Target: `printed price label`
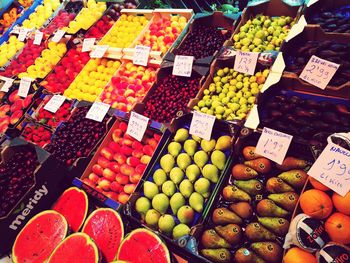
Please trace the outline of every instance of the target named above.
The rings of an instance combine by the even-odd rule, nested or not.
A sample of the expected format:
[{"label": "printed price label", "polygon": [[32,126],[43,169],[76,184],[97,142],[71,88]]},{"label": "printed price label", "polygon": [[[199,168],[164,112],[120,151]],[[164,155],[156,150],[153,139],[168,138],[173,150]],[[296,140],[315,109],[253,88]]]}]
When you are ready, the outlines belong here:
[{"label": "printed price label", "polygon": [[90,57],[93,58],[102,58],[108,49],[110,47],[107,45],[97,45],[94,50],[90,53]]},{"label": "printed price label", "polygon": [[11,87],[14,80],[13,79],[0,76],[0,79],[4,81],[5,81],[2,86],[0,91],[4,92],[8,92],[10,87]]},{"label": "printed price label", "polygon": [[85,39],[84,39],[82,47],[82,52],[88,52],[92,50],[90,49],[94,46],[96,38],[87,38]]},{"label": "printed price label", "polygon": [[347,150],[333,143],[329,143],[315,162],[311,168],[308,172],[308,174],[333,190],[342,196],[345,196],[350,190],[350,151]]},{"label": "printed price label", "polygon": [[180,76],[189,77],[191,76],[193,63],[194,57],[192,56],[183,56],[177,55],[179,56],[175,56],[173,68],[172,75]]},{"label": "printed price label", "polygon": [[259,54],[258,52],[247,52],[237,51],[234,65],[234,70],[241,73],[245,73],[250,75],[254,75],[257,62]]},{"label": "printed price label", "polygon": [[284,133],[271,129],[264,127],[262,133],[260,137],[255,151],[259,154],[281,165],[284,160],[289,147],[292,140],[293,136]]},{"label": "printed price label", "polygon": [[321,89],[325,89],[332,78],[336,72],[340,65],[329,61],[325,60],[313,55],[310,59],[305,67],[299,77],[309,83],[316,86]]},{"label": "printed price label", "polygon": [[36,31],[34,41],[33,43],[36,45],[40,45],[43,37],[43,32],[39,31]]},{"label": "printed price label", "polygon": [[136,45],[135,50],[135,51],[133,59],[133,64],[137,65],[146,66],[147,66],[150,52],[150,47],[146,46]]},{"label": "printed price label", "polygon": [[56,42],[56,43],[60,41],[66,32],[63,30],[57,30],[51,40],[54,42]]},{"label": "printed price label", "polygon": [[28,78],[22,78],[20,81],[18,92],[18,96],[23,97],[23,98],[27,97],[31,84],[32,80]]},{"label": "printed price label", "polygon": [[139,141],[142,141],[142,139],[147,128],[149,118],[146,117],[135,112],[131,112],[131,114],[127,129],[126,133]]},{"label": "printed price label", "polygon": [[27,36],[27,34],[29,30],[25,28],[21,27],[19,30],[18,40],[23,42],[23,40],[24,42]]},{"label": "printed price label", "polygon": [[215,122],[215,116],[210,115],[195,111],[194,110],[192,120],[190,125],[190,129],[189,133],[193,135],[195,135],[201,138],[210,141],[211,137],[213,126]]},{"label": "printed price label", "polygon": [[102,102],[94,102],[91,107],[87,113],[86,118],[100,122],[102,122],[103,119],[107,113],[110,107],[111,106]]},{"label": "printed price label", "polygon": [[44,109],[53,113],[57,113],[55,112],[61,107],[64,102],[66,98],[64,96],[58,95],[53,95],[49,101],[48,101],[44,107]]}]

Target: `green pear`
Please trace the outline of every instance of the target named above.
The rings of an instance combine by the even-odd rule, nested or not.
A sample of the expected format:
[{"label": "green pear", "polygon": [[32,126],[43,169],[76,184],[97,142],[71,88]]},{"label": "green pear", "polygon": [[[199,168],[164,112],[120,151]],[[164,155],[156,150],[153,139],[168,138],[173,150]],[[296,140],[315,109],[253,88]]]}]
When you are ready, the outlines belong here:
[{"label": "green pear", "polygon": [[187,140],[189,136],[189,132],[188,130],[184,128],[179,128],[181,129],[178,129],[174,137],[174,141],[177,142],[183,142]]},{"label": "green pear", "polygon": [[145,216],[148,210],[150,210],[151,204],[151,202],[145,197],[142,197],[138,198],[135,204],[135,208],[138,213],[143,217]]},{"label": "green pear", "polygon": [[202,213],[204,204],[204,199],[202,195],[196,192],[193,192],[190,197],[189,200],[189,204],[196,212],[201,213]]},{"label": "green pear", "polygon": [[175,222],[174,217],[168,214],[165,214],[160,217],[158,222],[158,226],[161,232],[168,234],[172,233],[173,229],[175,226]]},{"label": "green pear", "polygon": [[204,178],[200,178],[195,182],[194,187],[195,191],[200,194],[205,198],[208,198],[210,194],[210,181],[208,179]]},{"label": "green pear", "polygon": [[177,157],[181,152],[182,148],[181,144],[177,142],[171,142],[168,146],[168,151],[173,157]]},{"label": "green pear", "polygon": [[211,155],[211,160],[212,164],[214,164],[218,169],[223,170],[225,166],[226,160],[226,156],[223,152],[219,150],[215,150]]},{"label": "green pear", "polygon": [[232,262],[231,259],[231,254],[229,250],[225,248],[220,248],[216,249],[203,249],[200,251],[203,256],[213,262],[220,263],[228,263]]},{"label": "green pear", "polygon": [[203,168],[202,172],[203,176],[209,180],[214,183],[217,183],[219,178],[219,171],[217,167],[215,165],[211,164],[206,164]]},{"label": "green pear", "polygon": [[175,162],[174,158],[173,156],[169,154],[165,154],[160,160],[160,165],[163,170],[167,173],[169,173],[174,166]]},{"label": "green pear", "polygon": [[173,239],[178,239],[183,236],[188,235],[189,235],[190,231],[190,229],[187,225],[183,224],[178,224],[180,225],[176,225],[173,230]]},{"label": "green pear", "polygon": [[192,139],[200,143],[202,139],[199,137],[195,135],[192,135]]},{"label": "green pear", "polygon": [[183,179],[184,175],[184,172],[178,167],[174,167],[170,172],[170,178],[175,184],[179,184]]},{"label": "green pear", "polygon": [[147,198],[152,199],[155,195],[159,193],[158,187],[155,183],[148,181],[146,181],[143,186],[144,190],[144,194]]},{"label": "green pear", "polygon": [[191,182],[187,179],[186,179],[182,181],[179,186],[179,189],[181,193],[185,198],[189,198],[193,191],[193,186]]},{"label": "green pear", "polygon": [[173,182],[169,180],[165,182],[164,183],[162,186],[162,192],[169,197],[173,196],[176,190],[176,186],[175,186],[174,182]]},{"label": "green pear", "polygon": [[167,210],[169,206],[169,198],[163,193],[158,193],[152,200],[152,207],[162,214],[164,214]]},{"label": "green pear", "polygon": [[208,229],[202,234],[201,241],[202,245],[206,248],[231,248],[231,245],[223,238],[219,235],[218,235],[214,229]]},{"label": "green pear", "polygon": [[192,162],[191,158],[188,154],[184,153],[180,153],[182,154],[179,154],[176,160],[177,166],[181,168],[183,170],[185,170]]},{"label": "green pear", "polygon": [[177,217],[181,223],[187,224],[191,224],[194,218],[195,213],[192,207],[186,205],[181,207],[180,207],[177,213]]},{"label": "green pear", "polygon": [[145,217],[145,221],[147,225],[154,228],[157,227],[158,223],[158,221],[161,215],[158,211],[154,209],[149,209],[151,210],[148,210]]},{"label": "green pear", "polygon": [[164,170],[162,169],[158,169],[154,172],[153,176],[153,180],[157,186],[160,186],[166,181],[167,177],[167,176]]},{"label": "green pear", "polygon": [[176,215],[179,208],[185,205],[185,199],[181,193],[177,192],[171,197],[170,202],[170,206],[174,215]]},{"label": "green pear", "polygon": [[203,151],[208,152],[212,152],[210,151],[214,150],[216,144],[216,140],[214,139],[212,139],[209,141],[203,139],[201,142],[201,147]]},{"label": "green pear", "polygon": [[209,160],[208,155],[205,151],[199,151],[194,154],[194,161],[196,165],[200,168],[202,168],[208,161]]},{"label": "green pear", "polygon": [[196,164],[193,164],[189,165],[186,169],[186,175],[189,180],[193,183],[198,177],[201,173],[199,168]]},{"label": "green pear", "polygon": [[184,142],[184,149],[186,153],[190,156],[193,156],[195,153],[197,149],[197,142],[195,140],[189,139]]},{"label": "green pear", "polygon": [[226,135],[219,137],[215,146],[215,149],[218,150],[224,151],[229,149],[231,145],[231,137],[227,135]]}]

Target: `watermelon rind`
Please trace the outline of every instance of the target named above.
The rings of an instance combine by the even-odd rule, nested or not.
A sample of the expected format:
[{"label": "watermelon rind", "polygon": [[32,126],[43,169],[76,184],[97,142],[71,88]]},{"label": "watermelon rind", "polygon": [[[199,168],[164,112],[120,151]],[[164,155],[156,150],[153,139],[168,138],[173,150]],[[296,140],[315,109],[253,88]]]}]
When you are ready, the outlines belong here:
[{"label": "watermelon rind", "polygon": [[[110,208],[99,208],[92,212],[87,219],[82,229],[82,232],[87,234],[93,239],[107,262],[111,262],[111,261],[115,260],[119,247],[123,239],[124,235],[124,227],[122,219],[118,212]],[[117,240],[113,239],[113,242],[110,242],[110,237],[105,240],[101,240],[98,235],[103,239],[104,235],[110,233],[110,231],[103,231],[105,232],[98,231],[102,229],[92,229],[91,232],[87,229],[88,226],[93,228],[94,226],[98,228],[101,227],[112,227],[112,222],[103,222],[99,219],[97,224],[92,222],[98,214],[107,214],[109,213],[116,217],[117,221],[119,222],[120,230],[120,236]],[[107,247],[109,246],[113,246],[113,248]],[[111,231],[116,230],[112,228]],[[106,243],[100,243],[104,241]]]},{"label": "watermelon rind", "polygon": [[[12,259],[14,263],[19,263],[24,262],[18,259],[20,251],[16,251],[16,249],[20,249],[25,250],[29,248],[27,247],[20,247],[16,248],[17,243],[19,239],[32,223],[42,217],[48,214],[52,214],[56,215],[61,218],[63,223],[65,227],[63,233],[64,231],[64,236],[63,236],[61,241],[60,242],[67,236],[69,228],[66,220],[65,217],[56,211],[52,210],[46,210],[40,213],[39,213],[30,219],[17,236],[14,242],[12,249]],[[48,254],[46,260],[50,255],[59,242],[57,242],[52,249]],[[31,259],[27,259],[24,261],[28,262],[35,262],[35,260]],[[47,249],[49,243],[48,240],[44,243]],[[33,245],[37,248],[38,244],[33,241]],[[32,236],[38,237],[39,235],[32,234]]]},{"label": "watermelon rind", "polygon": [[[162,255],[164,258],[163,262],[161,256],[156,256],[157,260],[156,262],[159,263],[169,263],[171,262],[170,255],[169,251],[167,247],[161,239],[161,238],[151,231],[147,229],[143,228],[138,228],[129,233],[124,239],[121,244],[118,250],[117,259],[118,260],[130,262],[133,260],[131,259],[126,257],[126,258],[123,256],[135,255],[139,255],[143,253],[145,253],[145,251],[138,251],[140,248],[139,244],[135,244],[136,246],[132,248],[131,248],[127,251],[125,251],[125,255],[122,255],[123,250],[125,246],[130,245],[128,242],[132,241],[133,236],[140,234],[140,233],[144,235],[144,239],[148,236],[152,238],[156,241],[155,244],[154,249],[155,247],[158,251],[158,248],[163,248],[163,255]],[[153,262],[152,259],[151,255],[155,257],[156,251],[157,250],[151,250],[147,253],[150,253],[150,257],[144,257],[143,257],[142,261],[137,261],[140,262],[146,263],[149,262]],[[144,261],[145,258],[149,258],[149,261]],[[151,249],[153,248],[149,248],[147,249]]]},{"label": "watermelon rind", "polygon": [[[58,260],[54,257],[57,257],[57,253],[62,245],[69,241],[73,238],[75,238],[79,236],[83,237],[86,241],[86,246],[90,245],[93,248],[95,257],[95,263],[96,263],[100,262],[99,251],[96,245],[92,239],[88,235],[84,233],[79,232],[71,235],[66,238],[58,244],[58,245],[51,254],[47,262],[48,263],[52,262],[54,260]],[[75,258],[67,258],[67,254],[63,254],[61,259],[56,262],[76,262],[77,257],[78,258],[82,258],[79,256],[85,256],[84,251],[82,250],[78,250]]]},{"label": "watermelon rind", "polygon": [[[64,191],[53,206],[52,209],[62,214],[66,219],[70,227],[73,232],[77,232],[82,226],[87,216],[88,210],[88,198],[86,193],[82,190],[76,187],[71,187]],[[79,202],[82,200],[77,200],[77,197],[83,199],[83,203],[79,205],[77,202]],[[80,207],[84,205],[86,207]]]}]

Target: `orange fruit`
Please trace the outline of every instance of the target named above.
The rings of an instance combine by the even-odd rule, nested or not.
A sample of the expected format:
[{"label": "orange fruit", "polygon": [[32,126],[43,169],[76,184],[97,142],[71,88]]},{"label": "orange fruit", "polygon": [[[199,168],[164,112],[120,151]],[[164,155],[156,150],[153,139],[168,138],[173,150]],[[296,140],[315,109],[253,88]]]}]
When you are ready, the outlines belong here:
[{"label": "orange fruit", "polygon": [[315,263],[317,262],[315,256],[312,254],[301,249],[297,247],[292,247],[294,248],[289,249],[285,255],[283,259],[283,263],[306,263],[304,262],[311,263]]},{"label": "orange fruit", "polygon": [[327,220],[325,224],[325,229],[332,241],[342,244],[349,244],[350,242],[350,216],[348,216],[338,212],[332,214]]},{"label": "orange fruit", "polygon": [[314,178],[310,176],[309,178],[310,180],[311,185],[316,189],[323,191],[327,191],[331,189],[329,188],[323,184],[319,182],[319,181]]},{"label": "orange fruit", "polygon": [[332,199],[334,205],[337,210],[342,213],[350,216],[350,192],[349,192],[343,197],[336,193],[333,194]]},{"label": "orange fruit", "polygon": [[333,206],[333,204],[331,198],[324,192],[316,189],[312,189],[304,192],[300,197],[300,205],[303,212],[308,215],[314,218],[321,219],[327,218],[332,212]]}]

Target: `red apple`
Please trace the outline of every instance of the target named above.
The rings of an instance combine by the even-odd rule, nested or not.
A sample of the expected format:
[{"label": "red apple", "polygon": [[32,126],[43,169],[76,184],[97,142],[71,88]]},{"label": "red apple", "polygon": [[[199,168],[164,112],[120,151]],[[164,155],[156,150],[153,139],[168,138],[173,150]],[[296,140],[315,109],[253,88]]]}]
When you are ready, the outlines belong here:
[{"label": "red apple", "polygon": [[110,163],[109,160],[102,156],[98,157],[97,163],[103,168],[108,168]]},{"label": "red apple", "polygon": [[138,173],[135,173],[129,176],[129,181],[134,184],[137,184],[140,180],[142,176],[142,175]]},{"label": "red apple", "polygon": [[128,183],[129,183],[129,177],[120,173],[118,174],[117,174],[115,179],[116,181],[117,182],[122,185],[124,185]]},{"label": "red apple", "polygon": [[119,202],[123,204],[126,204],[129,198],[129,195],[125,193],[121,193],[120,195],[119,193],[118,200]]},{"label": "red apple", "polygon": [[145,156],[142,156],[141,160],[140,160],[142,164],[146,164],[145,165],[149,163],[151,159],[151,157],[147,155],[143,155]]},{"label": "red apple", "polygon": [[128,194],[129,194],[133,193],[136,187],[136,185],[134,184],[126,184],[124,187],[124,192]]},{"label": "red apple", "polygon": [[94,164],[92,167],[93,174],[94,173],[98,175],[98,176],[102,176],[103,172],[103,167],[102,169],[101,165],[97,164]]},{"label": "red apple", "polygon": [[97,182],[99,178],[99,176],[94,173],[90,173],[88,176],[88,178],[91,182],[96,183],[97,183]]},{"label": "red apple", "polygon": [[120,148],[120,145],[117,143],[113,141],[112,141],[108,144],[108,148],[110,148],[114,153],[119,152]]},{"label": "red apple", "polygon": [[126,163],[131,166],[134,167],[136,167],[139,163],[140,165],[140,160],[138,158],[134,157],[128,157]]},{"label": "red apple", "polygon": [[129,176],[134,173],[134,168],[128,165],[128,164],[124,164],[120,166],[120,172],[125,175],[128,176]]},{"label": "red apple", "polygon": [[111,183],[110,188],[111,190],[117,193],[121,192],[123,190],[123,186],[116,181],[115,181]]},{"label": "red apple", "polygon": [[145,164],[140,164],[135,168],[135,172],[141,174],[143,174],[144,170],[145,172],[146,166]]},{"label": "red apple", "polygon": [[110,165],[109,169],[110,168],[114,173],[119,173],[120,169],[120,165],[119,164],[115,162],[111,162]]},{"label": "red apple", "polygon": [[110,169],[109,168],[105,168],[103,171],[103,177],[110,181],[114,181],[115,179],[116,174]]},{"label": "red apple", "polygon": [[117,164],[125,164],[127,159],[126,156],[120,153],[117,153],[113,155],[113,159],[119,163]]},{"label": "red apple", "polygon": [[110,149],[106,147],[105,147],[101,149],[100,154],[101,155],[107,159],[109,160],[113,160],[113,151]]},{"label": "red apple", "polygon": [[138,150],[133,150],[131,155],[136,158],[140,159],[144,154],[142,151]]}]

